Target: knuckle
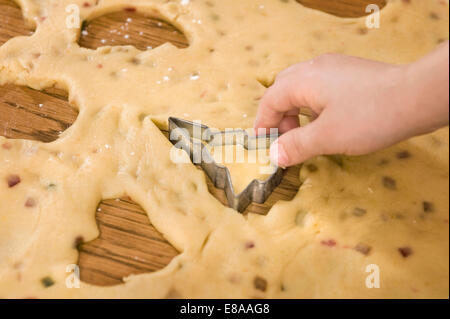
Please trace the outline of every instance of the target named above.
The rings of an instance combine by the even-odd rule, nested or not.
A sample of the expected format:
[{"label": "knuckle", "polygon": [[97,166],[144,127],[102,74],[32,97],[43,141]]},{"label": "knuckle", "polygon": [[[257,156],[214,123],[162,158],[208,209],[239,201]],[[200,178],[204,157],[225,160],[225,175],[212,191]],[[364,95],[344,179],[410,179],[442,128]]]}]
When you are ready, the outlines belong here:
[{"label": "knuckle", "polygon": [[326,53],[321,55],[320,55],[313,60],[313,65],[320,66],[328,65],[329,64],[335,62],[337,58],[340,55],[333,53]]},{"label": "knuckle", "polygon": [[280,80],[285,77],[293,71],[298,67],[298,64],[293,64],[295,65],[292,65],[278,73],[276,77],[275,78],[275,82]]}]

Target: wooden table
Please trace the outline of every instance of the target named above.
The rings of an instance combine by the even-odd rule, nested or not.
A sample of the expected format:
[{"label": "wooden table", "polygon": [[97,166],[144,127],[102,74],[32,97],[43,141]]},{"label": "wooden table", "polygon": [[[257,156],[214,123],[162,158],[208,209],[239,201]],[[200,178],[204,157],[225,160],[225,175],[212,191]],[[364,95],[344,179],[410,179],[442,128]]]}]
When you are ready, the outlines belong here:
[{"label": "wooden table", "polygon": [[[85,282],[98,285],[114,285],[122,283],[122,278],[129,275],[155,271],[165,267],[178,253],[149,222],[147,215],[130,197],[105,200],[99,204],[96,217],[100,232],[99,238],[85,244],[80,237],[79,249],[80,253],[78,262],[81,272],[81,279]],[[67,92],[51,89],[41,92],[25,87],[6,85],[0,87],[0,135],[10,138],[28,139],[49,142],[56,140],[60,132],[68,128],[76,119],[77,111],[67,102]],[[133,45],[144,51],[149,46],[155,47],[169,41],[179,47],[185,47],[189,44],[183,34],[171,25],[163,21],[153,18],[144,17],[134,12],[126,12],[122,11],[105,15],[83,24],[83,29],[89,32],[78,41],[81,46],[94,49],[103,45],[100,39],[107,39],[109,45]],[[301,4],[340,16],[349,17],[363,16],[367,5],[373,3],[384,6],[385,0],[298,0]],[[25,25],[19,7],[10,0],[0,0],[0,45],[16,35],[28,35],[34,31]],[[264,205],[252,204],[245,213],[265,214],[276,201],[293,199],[299,187],[298,175],[299,167],[288,169],[282,183],[275,191]],[[126,33],[131,36],[127,39],[120,35],[108,31],[119,29],[130,16],[133,20]],[[224,204],[225,198],[223,191],[214,188],[208,179],[209,190]]]}]

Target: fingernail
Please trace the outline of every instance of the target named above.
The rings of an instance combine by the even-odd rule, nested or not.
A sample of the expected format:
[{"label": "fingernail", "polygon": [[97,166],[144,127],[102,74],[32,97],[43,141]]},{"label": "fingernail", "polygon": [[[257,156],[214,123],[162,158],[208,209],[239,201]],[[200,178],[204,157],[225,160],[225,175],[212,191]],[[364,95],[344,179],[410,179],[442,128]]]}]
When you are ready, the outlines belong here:
[{"label": "fingernail", "polygon": [[270,149],[270,158],[272,163],[276,165],[281,167],[285,167],[287,165],[288,161],[288,157],[286,152],[282,144],[279,144],[277,139],[271,146]]}]

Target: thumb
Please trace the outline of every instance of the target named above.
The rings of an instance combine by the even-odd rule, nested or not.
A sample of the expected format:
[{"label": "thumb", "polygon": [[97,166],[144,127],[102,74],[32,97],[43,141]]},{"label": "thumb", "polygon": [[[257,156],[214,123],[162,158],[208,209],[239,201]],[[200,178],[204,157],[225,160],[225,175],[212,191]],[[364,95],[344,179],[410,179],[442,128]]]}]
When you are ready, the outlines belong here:
[{"label": "thumb", "polygon": [[305,126],[293,129],[280,136],[270,147],[270,156],[272,163],[273,163],[281,167],[286,167],[295,165],[303,162],[315,156],[323,154],[322,153],[323,146],[321,142],[322,139],[320,134],[321,130],[317,123],[319,121],[315,121]]}]

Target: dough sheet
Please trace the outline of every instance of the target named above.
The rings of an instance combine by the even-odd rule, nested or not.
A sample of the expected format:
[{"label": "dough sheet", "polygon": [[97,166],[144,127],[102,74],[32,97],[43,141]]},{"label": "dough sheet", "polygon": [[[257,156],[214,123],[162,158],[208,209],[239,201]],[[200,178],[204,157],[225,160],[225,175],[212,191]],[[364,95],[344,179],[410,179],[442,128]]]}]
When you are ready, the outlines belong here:
[{"label": "dough sheet", "polygon": [[[15,298],[311,298],[449,298],[449,206],[448,202],[449,130],[445,128],[433,134],[416,138],[375,154],[359,157],[319,157],[306,163],[299,174],[303,183],[294,200],[277,202],[267,215],[242,215],[224,206],[208,192],[204,173],[190,164],[173,164],[169,155],[172,145],[159,129],[167,129],[168,116],[192,120],[217,128],[252,128],[259,100],[278,72],[292,64],[310,59],[327,52],[343,53],[391,63],[407,63],[417,60],[448,38],[448,2],[440,0],[390,0],[381,12],[381,28],[367,30],[364,17],[345,19],[307,8],[292,0],[133,0],[19,0],[24,18],[37,26],[34,35],[13,38],[0,47],[0,84],[24,85],[37,89],[55,87],[67,90],[70,102],[80,110],[76,122],[53,143],[0,138],[0,297]],[[78,252],[73,242],[81,236],[88,242],[99,235],[95,219],[96,208],[101,200],[120,197],[126,194],[144,208],[151,222],[180,253],[161,271],[127,277],[124,284],[110,287],[95,286],[82,282],[80,288],[66,288],[67,266],[77,262]],[[151,50],[140,51],[131,46],[103,47],[93,50],[77,45],[80,29],[66,29],[67,4],[79,4],[81,21],[132,7],[143,13],[160,16],[184,32],[191,45],[184,50],[167,43]],[[367,288],[370,265],[377,265],[380,275],[380,288]]]}]

